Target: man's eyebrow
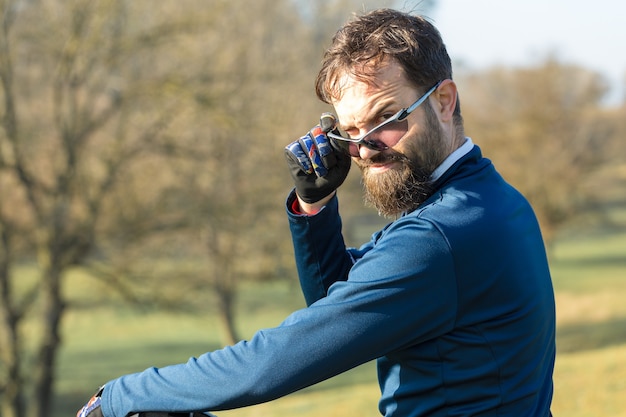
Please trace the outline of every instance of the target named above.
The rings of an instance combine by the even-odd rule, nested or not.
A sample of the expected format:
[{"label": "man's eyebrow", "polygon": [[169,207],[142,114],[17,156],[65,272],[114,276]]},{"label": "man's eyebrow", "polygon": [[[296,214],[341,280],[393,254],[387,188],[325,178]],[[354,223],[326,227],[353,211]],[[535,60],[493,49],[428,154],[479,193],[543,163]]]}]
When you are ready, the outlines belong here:
[{"label": "man's eyebrow", "polygon": [[[385,111],[392,106],[396,105],[396,101],[393,99],[388,99],[390,100],[377,101],[368,112],[367,119],[363,119],[357,120],[357,124],[366,124],[372,120],[377,118]],[[348,126],[343,123],[340,119],[338,123],[339,128],[345,131],[356,126]]]}]

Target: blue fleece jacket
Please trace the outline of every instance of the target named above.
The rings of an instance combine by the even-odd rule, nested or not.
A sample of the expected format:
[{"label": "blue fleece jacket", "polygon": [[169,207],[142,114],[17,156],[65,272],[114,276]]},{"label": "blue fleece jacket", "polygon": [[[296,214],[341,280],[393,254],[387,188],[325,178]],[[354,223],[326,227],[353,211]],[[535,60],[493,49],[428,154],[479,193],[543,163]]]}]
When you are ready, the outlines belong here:
[{"label": "blue fleece jacket", "polygon": [[336,375],[371,360],[377,360],[381,396],[379,410],[386,417],[491,416],[549,416],[553,389],[552,378],[555,355],[555,309],[552,285],[541,234],[534,213],[524,197],[505,182],[476,146],[439,177],[435,193],[418,209],[403,216],[372,236],[371,241],[357,249],[345,248],[336,197],[315,216],[302,216],[288,212],[300,281],[308,307],[293,313],[278,327],[259,331],[249,340],[191,359],[186,363],[128,375],[107,383],[103,392],[102,409],[105,417],[123,417],[132,411],[150,410],[179,411],[205,410],[212,411],[241,407],[272,400]]}]

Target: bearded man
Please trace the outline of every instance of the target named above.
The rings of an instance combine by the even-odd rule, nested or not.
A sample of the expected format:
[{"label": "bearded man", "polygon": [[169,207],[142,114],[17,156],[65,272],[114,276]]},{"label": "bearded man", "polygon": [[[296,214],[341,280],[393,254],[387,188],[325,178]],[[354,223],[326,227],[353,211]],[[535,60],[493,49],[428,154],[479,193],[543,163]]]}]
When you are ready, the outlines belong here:
[{"label": "bearded man", "polygon": [[[186,363],[124,376],[109,382],[78,415],[82,417],[124,417],[138,411],[192,412],[230,409],[269,401],[332,377],[371,360],[376,360],[381,393],[379,412],[386,417],[481,416],[550,417],[555,353],[555,310],[553,290],[542,237],[533,210],[524,197],[505,182],[471,139],[465,136],[458,96],[447,51],[436,28],[423,18],[384,8],[356,18],[338,31],[324,57],[316,84],[317,96],[334,107],[335,114],[323,114],[319,125],[284,149],[295,186],[286,203],[299,277],[307,307],[290,315],[277,327],[259,331],[252,339],[193,358]],[[353,161],[361,170],[367,203],[394,220],[359,248],[347,248],[342,236],[336,189],[344,182]]]},{"label": "bearded man", "polygon": [[[553,389],[552,378],[555,354],[555,313],[553,289],[540,230],[532,210],[526,199],[502,179],[488,159],[464,132],[457,89],[453,80],[450,58],[437,30],[425,19],[383,9],[349,23],[337,33],[325,55],[315,86],[319,99],[332,105],[337,115],[324,115],[320,126],[287,147],[287,158],[296,186],[287,203],[301,285],[310,308],[328,309],[329,333],[345,332],[340,347],[362,358],[377,358],[381,391],[380,412],[386,416],[549,416]],[[366,202],[394,220],[359,249],[344,248],[336,192],[348,173],[350,156],[362,173]]]}]

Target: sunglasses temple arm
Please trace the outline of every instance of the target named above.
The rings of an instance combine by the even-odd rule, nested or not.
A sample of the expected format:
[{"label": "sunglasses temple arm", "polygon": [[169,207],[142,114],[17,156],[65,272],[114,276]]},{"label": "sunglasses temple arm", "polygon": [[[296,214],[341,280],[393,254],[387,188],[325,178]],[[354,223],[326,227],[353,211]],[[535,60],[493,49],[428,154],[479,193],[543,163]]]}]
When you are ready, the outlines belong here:
[{"label": "sunglasses temple arm", "polygon": [[425,101],[440,85],[443,81],[439,81],[429,90],[417,101],[406,109],[404,112],[398,119],[400,121],[404,120],[405,118]]}]

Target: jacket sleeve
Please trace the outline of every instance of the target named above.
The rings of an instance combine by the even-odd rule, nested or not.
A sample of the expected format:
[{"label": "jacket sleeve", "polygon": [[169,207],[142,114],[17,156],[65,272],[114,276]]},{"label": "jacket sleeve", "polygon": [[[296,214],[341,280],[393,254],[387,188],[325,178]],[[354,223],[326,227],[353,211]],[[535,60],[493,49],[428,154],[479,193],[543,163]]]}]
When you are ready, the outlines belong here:
[{"label": "jacket sleeve", "polygon": [[381,236],[375,248],[366,253],[351,269],[348,279],[332,284],[323,298],[307,307],[293,313],[277,327],[259,331],[250,340],[190,359],[187,363],[160,368],[152,368],[140,373],[125,376],[107,383],[103,392],[103,413],[105,417],[125,417],[129,412],[145,410],[182,412],[196,410],[216,411],[242,407],[272,400],[329,378],[371,360],[449,331],[454,322],[456,300],[454,267],[448,246],[436,229],[428,223],[396,222],[397,226],[389,229],[388,237]]},{"label": "jacket sleeve", "polygon": [[291,210],[292,205],[295,198],[295,192],[292,192],[287,201],[287,212],[294,249],[296,265],[301,286],[307,306],[326,296],[328,288],[335,282],[347,279],[348,273],[353,264],[353,259],[346,249],[341,229],[342,225],[338,210],[338,203],[336,195],[319,213],[311,216],[295,214]]}]

